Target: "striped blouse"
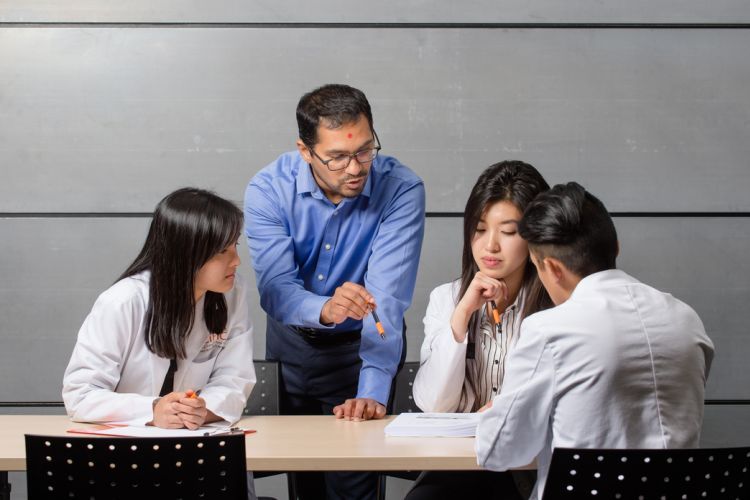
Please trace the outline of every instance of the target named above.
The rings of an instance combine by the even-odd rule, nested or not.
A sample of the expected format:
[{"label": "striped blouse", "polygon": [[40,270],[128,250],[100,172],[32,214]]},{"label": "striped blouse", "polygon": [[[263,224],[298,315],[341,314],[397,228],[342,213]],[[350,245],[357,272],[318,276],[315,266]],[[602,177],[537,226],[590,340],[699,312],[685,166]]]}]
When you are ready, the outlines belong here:
[{"label": "striped blouse", "polygon": [[[519,336],[523,303],[524,289],[522,289],[517,296],[516,301],[505,309],[501,316],[500,325],[493,325],[492,316],[487,307],[483,308],[480,326],[475,339],[475,358],[477,378],[476,385],[476,396],[479,401],[478,407],[483,406],[500,392],[505,371],[505,361],[508,351],[516,342]],[[466,381],[467,390],[470,390]],[[468,407],[464,411],[469,411]]]}]

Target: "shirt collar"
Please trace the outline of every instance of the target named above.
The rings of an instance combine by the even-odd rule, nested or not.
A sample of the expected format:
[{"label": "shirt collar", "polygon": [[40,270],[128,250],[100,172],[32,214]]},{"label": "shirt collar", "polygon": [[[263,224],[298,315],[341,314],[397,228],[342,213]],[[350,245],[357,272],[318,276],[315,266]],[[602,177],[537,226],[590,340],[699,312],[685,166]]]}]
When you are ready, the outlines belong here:
[{"label": "shirt collar", "polygon": [[620,286],[624,284],[638,283],[638,281],[621,270],[615,269],[611,269],[594,273],[583,278],[576,286],[569,299],[582,294],[593,293],[598,293],[597,290],[614,286]]},{"label": "shirt collar", "polygon": [[297,194],[304,194],[309,193],[314,195],[317,193],[318,197],[323,196],[323,194],[313,177],[310,165],[306,163],[298,152],[298,170],[296,176],[296,188]]}]

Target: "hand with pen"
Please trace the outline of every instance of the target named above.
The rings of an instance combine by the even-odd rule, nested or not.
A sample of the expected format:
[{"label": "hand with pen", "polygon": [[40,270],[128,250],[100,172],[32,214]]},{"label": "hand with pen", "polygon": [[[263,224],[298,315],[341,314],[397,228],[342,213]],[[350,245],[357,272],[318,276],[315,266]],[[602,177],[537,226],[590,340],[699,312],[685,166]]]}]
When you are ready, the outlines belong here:
[{"label": "hand with pen", "polygon": [[206,404],[204,399],[199,397],[197,392],[190,390],[186,392],[173,392],[165,395],[157,400],[153,408],[153,416],[152,425],[162,428],[169,428],[174,429],[178,428],[197,429],[205,423],[217,421],[222,419],[206,408]]},{"label": "hand with pen", "polygon": [[358,284],[351,282],[345,282],[335,290],[334,294],[324,305],[320,314],[320,323],[328,325],[335,324],[339,324],[350,318],[357,320],[361,320],[368,314],[375,309],[376,305],[374,297],[368,292],[366,288]]},{"label": "hand with pen", "polygon": [[377,329],[381,339],[385,340],[385,331],[376,312],[377,305],[373,296],[368,292],[366,288],[358,284],[350,282],[346,282],[336,289],[333,296],[324,305],[321,311],[320,318],[321,325],[340,324],[348,318],[358,320],[362,320],[367,314],[372,313]]},{"label": "hand with pen", "polygon": [[492,307],[495,321],[499,321],[499,316],[497,308],[498,303],[506,303],[508,300],[508,288],[504,280],[500,280],[490,277],[480,271],[476,273],[464,295],[459,302],[456,307],[451,318],[451,326],[455,340],[460,343],[464,341],[467,335],[469,321],[472,314],[489,302],[494,302]]}]

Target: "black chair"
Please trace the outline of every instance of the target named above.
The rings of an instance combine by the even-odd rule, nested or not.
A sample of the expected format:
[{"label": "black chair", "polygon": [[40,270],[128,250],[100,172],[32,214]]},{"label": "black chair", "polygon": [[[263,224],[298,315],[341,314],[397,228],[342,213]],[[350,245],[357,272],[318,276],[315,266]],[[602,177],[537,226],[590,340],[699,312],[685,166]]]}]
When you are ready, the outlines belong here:
[{"label": "black chair", "polygon": [[704,449],[584,449],[556,448],[553,454],[542,500],[601,498],[612,499],[750,499],[750,447],[736,448]]},{"label": "black chair", "polygon": [[[248,400],[243,414],[247,416],[258,415],[280,415],[280,392],[279,388],[280,378],[280,367],[277,361],[253,360],[256,376],[256,383]],[[293,473],[286,473],[289,499],[296,500],[297,496]],[[285,473],[280,471],[256,471],[252,473],[256,479]]]},{"label": "black chair", "polygon": [[[419,366],[419,362],[405,362],[402,368],[397,375],[394,381],[395,388],[394,392],[392,413],[397,414],[409,412],[421,412],[414,400],[412,391],[413,385]],[[385,500],[386,482],[387,476],[410,480],[415,480],[419,475],[421,471],[389,471],[380,474],[379,479],[377,496],[378,500]]]},{"label": "black chair", "polygon": [[392,414],[398,414],[408,412],[421,412],[414,400],[412,392],[414,381],[420,364],[417,360],[413,362],[405,362],[402,368],[397,375],[395,381],[395,387]]},{"label": "black chair", "polygon": [[243,433],[223,436],[164,438],[69,437],[25,435],[28,495],[29,500],[77,498],[109,500],[143,498],[247,500],[247,485],[245,439]]},{"label": "black chair", "polygon": [[279,388],[280,378],[280,368],[278,362],[274,361],[258,360],[253,361],[256,374],[256,383],[250,396],[243,412],[245,416],[256,415],[279,415],[280,411],[280,392]]}]

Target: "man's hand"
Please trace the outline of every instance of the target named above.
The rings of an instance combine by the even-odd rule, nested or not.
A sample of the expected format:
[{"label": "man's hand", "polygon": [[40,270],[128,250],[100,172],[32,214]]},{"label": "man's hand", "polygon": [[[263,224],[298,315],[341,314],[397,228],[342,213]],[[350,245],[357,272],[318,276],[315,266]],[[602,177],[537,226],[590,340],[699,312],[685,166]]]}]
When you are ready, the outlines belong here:
[{"label": "man's hand", "polygon": [[348,399],[342,404],[334,407],[333,412],[336,417],[354,421],[362,421],[372,419],[380,419],[384,417],[386,413],[386,407],[373,399],[367,398],[355,398],[353,399]]},{"label": "man's hand", "polygon": [[335,290],[334,294],[324,305],[320,314],[320,323],[326,325],[335,324],[339,324],[350,318],[357,320],[362,320],[375,306],[375,299],[363,286],[350,282],[346,282]]}]

